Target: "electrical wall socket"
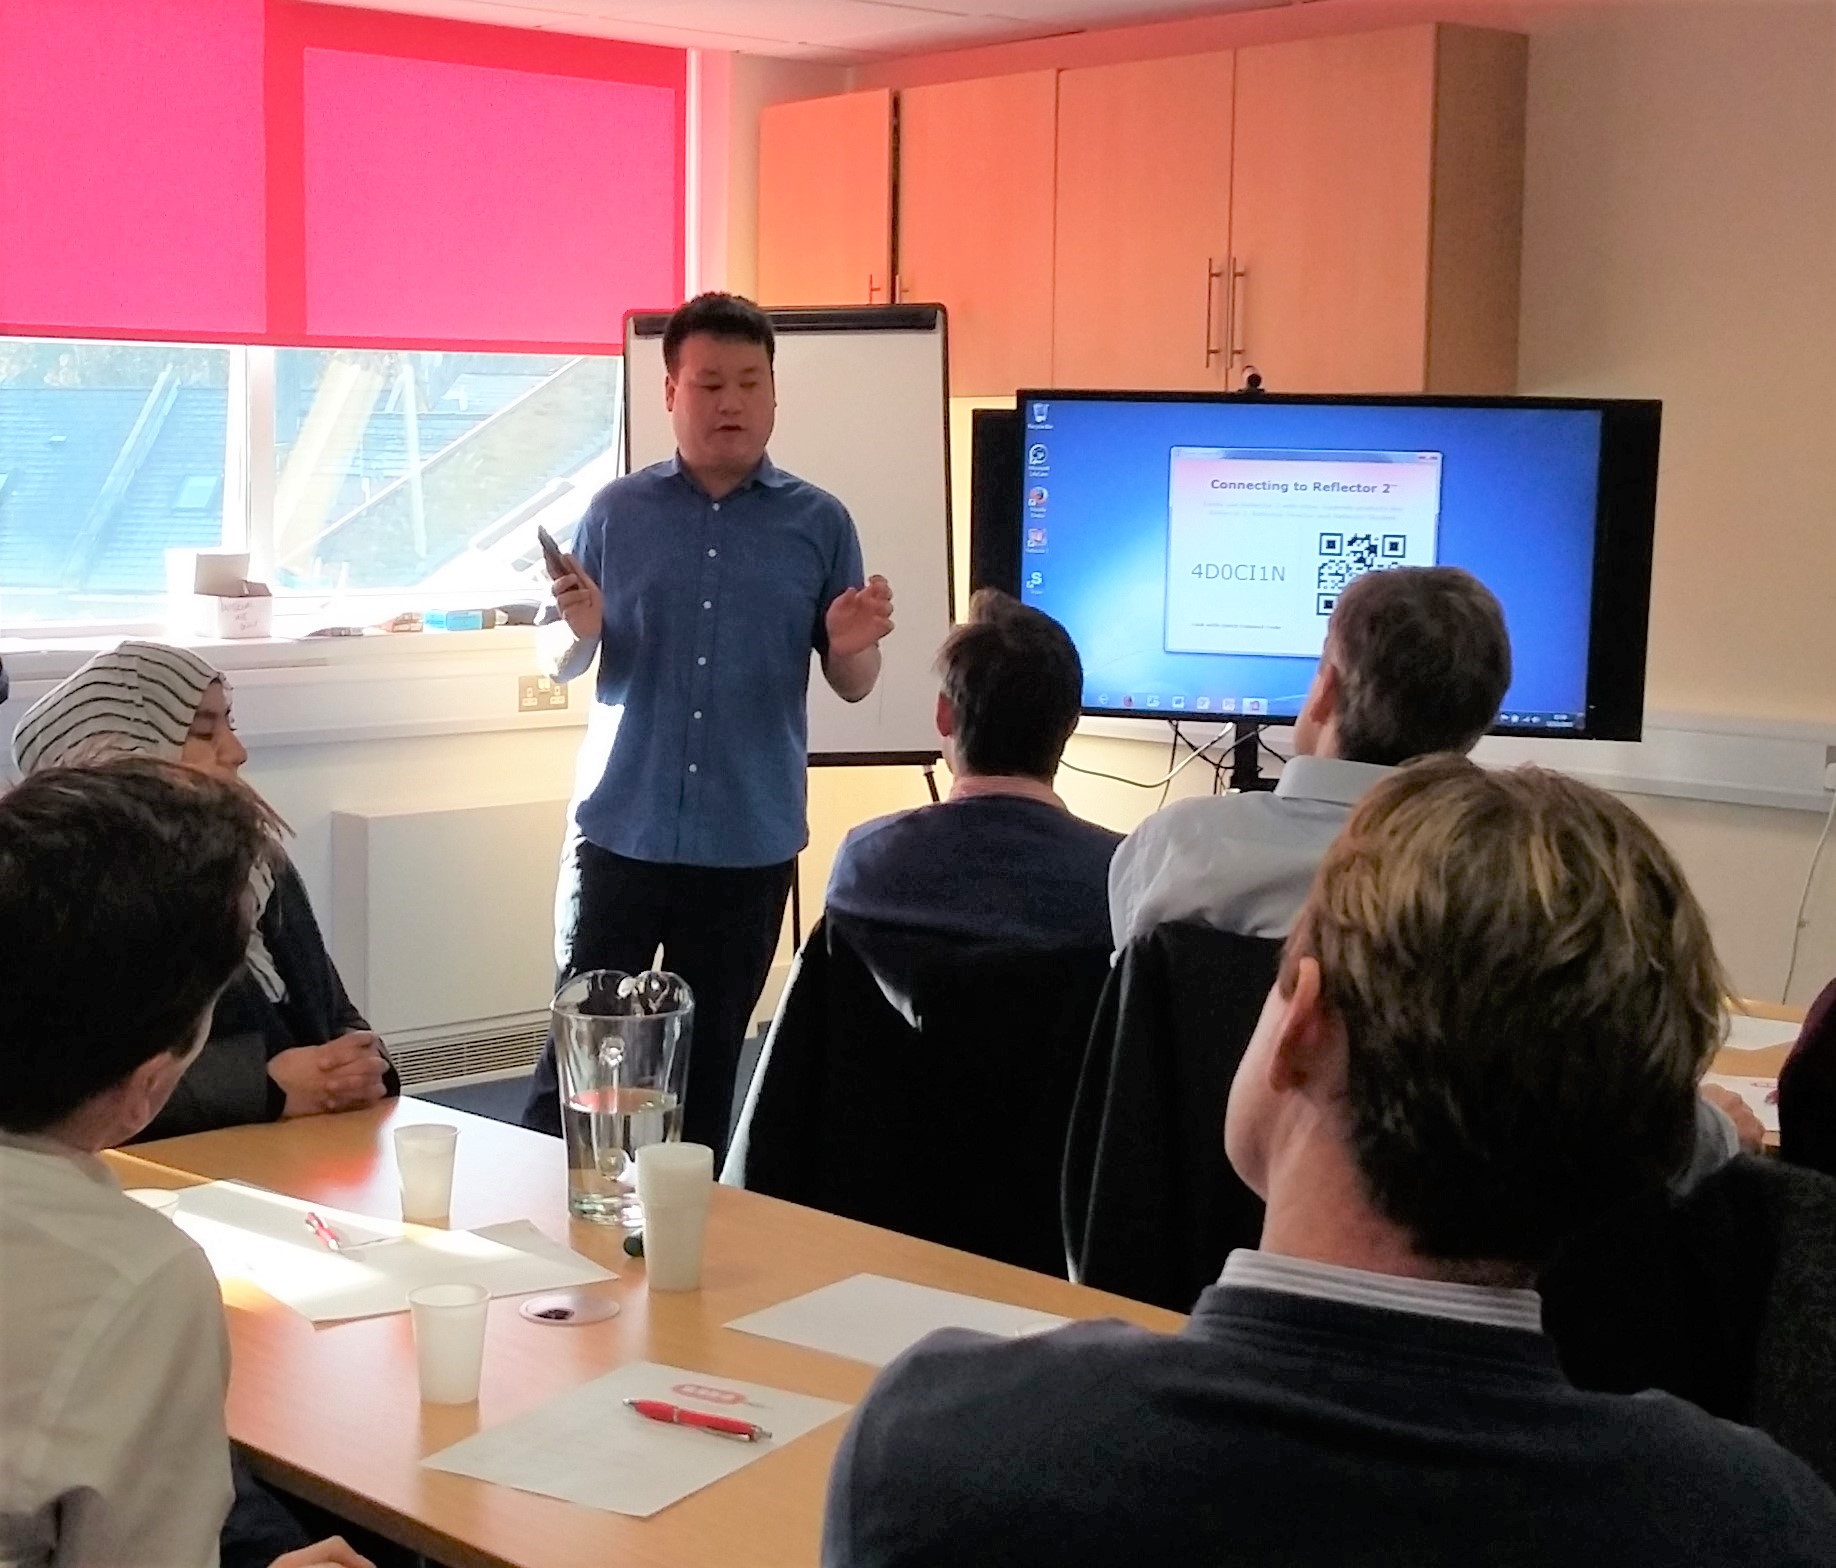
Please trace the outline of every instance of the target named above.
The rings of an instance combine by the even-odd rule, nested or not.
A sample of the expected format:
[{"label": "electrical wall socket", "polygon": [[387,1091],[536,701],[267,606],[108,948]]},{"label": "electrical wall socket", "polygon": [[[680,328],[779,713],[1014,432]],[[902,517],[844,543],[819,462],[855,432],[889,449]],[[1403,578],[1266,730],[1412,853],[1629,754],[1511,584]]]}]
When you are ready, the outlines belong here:
[{"label": "electrical wall socket", "polygon": [[567,684],[556,682],[545,676],[520,676],[518,680],[518,711],[524,713],[564,710],[570,705]]}]

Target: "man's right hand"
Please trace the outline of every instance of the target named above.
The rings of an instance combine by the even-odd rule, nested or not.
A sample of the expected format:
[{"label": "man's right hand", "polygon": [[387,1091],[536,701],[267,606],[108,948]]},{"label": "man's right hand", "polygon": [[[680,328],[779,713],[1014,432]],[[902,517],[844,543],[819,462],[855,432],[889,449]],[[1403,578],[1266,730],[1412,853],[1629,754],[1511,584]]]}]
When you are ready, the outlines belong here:
[{"label": "man's right hand", "polygon": [[359,1554],[340,1537],[333,1537],[308,1547],[285,1554],[275,1560],[270,1568],[375,1568],[371,1561]]},{"label": "man's right hand", "polygon": [[567,571],[553,580],[552,587],[556,607],[576,638],[583,640],[596,639],[600,634],[603,622],[603,597],[598,587],[570,551],[563,556]]},{"label": "man's right hand", "polygon": [[384,1082],[387,1066],[375,1034],[352,1033],[318,1046],[295,1047],[278,1053],[268,1061],[268,1074],[283,1088],[286,1096],[281,1115],[286,1118],[361,1108],[384,1099]]}]

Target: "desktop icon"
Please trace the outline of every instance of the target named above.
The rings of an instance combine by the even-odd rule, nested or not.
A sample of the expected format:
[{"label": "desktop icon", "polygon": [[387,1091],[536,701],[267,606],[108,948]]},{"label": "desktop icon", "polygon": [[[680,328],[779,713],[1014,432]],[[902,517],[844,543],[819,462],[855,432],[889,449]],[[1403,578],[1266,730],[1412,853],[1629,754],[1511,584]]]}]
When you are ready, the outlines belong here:
[{"label": "desktop icon", "polygon": [[1044,581],[1044,574],[1038,570],[1028,574],[1027,583],[1028,588],[1036,591],[1042,589]]},{"label": "desktop icon", "polygon": [[1044,509],[1048,498],[1048,490],[1042,486],[1035,486],[1029,489],[1027,497],[1027,503],[1030,509],[1037,511]]},{"label": "desktop icon", "polygon": [[1121,699],[1121,705],[1124,709],[1135,707],[1135,700],[1132,695],[1124,694]]},{"label": "desktop icon", "polygon": [[1184,709],[1186,705],[1186,699],[1182,696],[1176,696],[1171,699],[1170,706],[1175,709]]},{"label": "desktop icon", "polygon": [[1028,447],[1027,458],[1029,465],[1035,468],[1041,468],[1046,464],[1048,455],[1047,447],[1042,443],[1034,443]]},{"label": "desktop icon", "polygon": [[1035,402],[1032,406],[1032,420],[1035,425],[1045,425],[1049,418],[1049,403],[1041,402]]},{"label": "desktop icon", "polygon": [[1158,709],[1161,705],[1161,699],[1156,695],[1150,695],[1145,700],[1145,706],[1151,709]]},{"label": "desktop icon", "polygon": [[1258,698],[1244,698],[1243,710],[1245,714],[1254,715],[1262,715],[1267,713],[1268,709],[1267,699]]},{"label": "desktop icon", "polygon": [[1047,532],[1043,526],[1033,526],[1026,529],[1025,543],[1026,549],[1030,551],[1043,551],[1047,546]]},{"label": "desktop icon", "polygon": [[1196,699],[1194,706],[1197,711],[1209,711],[1211,707],[1211,699],[1206,696],[1201,696]]},{"label": "desktop icon", "polygon": [[1233,697],[1220,698],[1219,705],[1219,712],[1233,714],[1237,711],[1237,699]]},{"label": "desktop icon", "polygon": [[1098,708],[1108,708],[1111,704],[1110,694],[1105,693],[1097,693],[1090,701],[1090,706]]}]

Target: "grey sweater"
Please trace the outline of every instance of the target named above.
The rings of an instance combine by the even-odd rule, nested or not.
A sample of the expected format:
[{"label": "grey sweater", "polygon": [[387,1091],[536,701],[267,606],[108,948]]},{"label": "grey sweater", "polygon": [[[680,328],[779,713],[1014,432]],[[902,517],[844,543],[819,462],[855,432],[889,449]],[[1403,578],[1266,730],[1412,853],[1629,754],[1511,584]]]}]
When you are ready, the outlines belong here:
[{"label": "grey sweater", "polygon": [[954,1331],[932,1336],[887,1369],[857,1414],[833,1469],[823,1547],[826,1568],[920,1568],[999,1563],[1004,1568],[1110,1568],[1123,1564],[1291,1568],[1544,1568],[1620,1564],[1649,1568],[1825,1568],[1836,1561],[1836,1499],[1806,1466],[1757,1433],[1716,1420],[1669,1396],[1584,1394],[1563,1379],[1548,1339],[1534,1333],[1234,1286],[1206,1291],[1183,1333],[1168,1338],[1116,1323],[1079,1324],[1046,1336],[1005,1342]]}]

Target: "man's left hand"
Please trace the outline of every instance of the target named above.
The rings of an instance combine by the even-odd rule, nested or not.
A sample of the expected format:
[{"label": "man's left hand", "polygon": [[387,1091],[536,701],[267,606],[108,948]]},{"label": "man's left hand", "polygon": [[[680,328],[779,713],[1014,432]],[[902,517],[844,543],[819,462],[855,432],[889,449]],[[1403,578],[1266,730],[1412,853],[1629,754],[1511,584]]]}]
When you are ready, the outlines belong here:
[{"label": "man's left hand", "polygon": [[874,647],[894,629],[892,591],[885,577],[874,575],[864,588],[846,590],[831,603],[825,616],[830,658],[846,658]]}]

